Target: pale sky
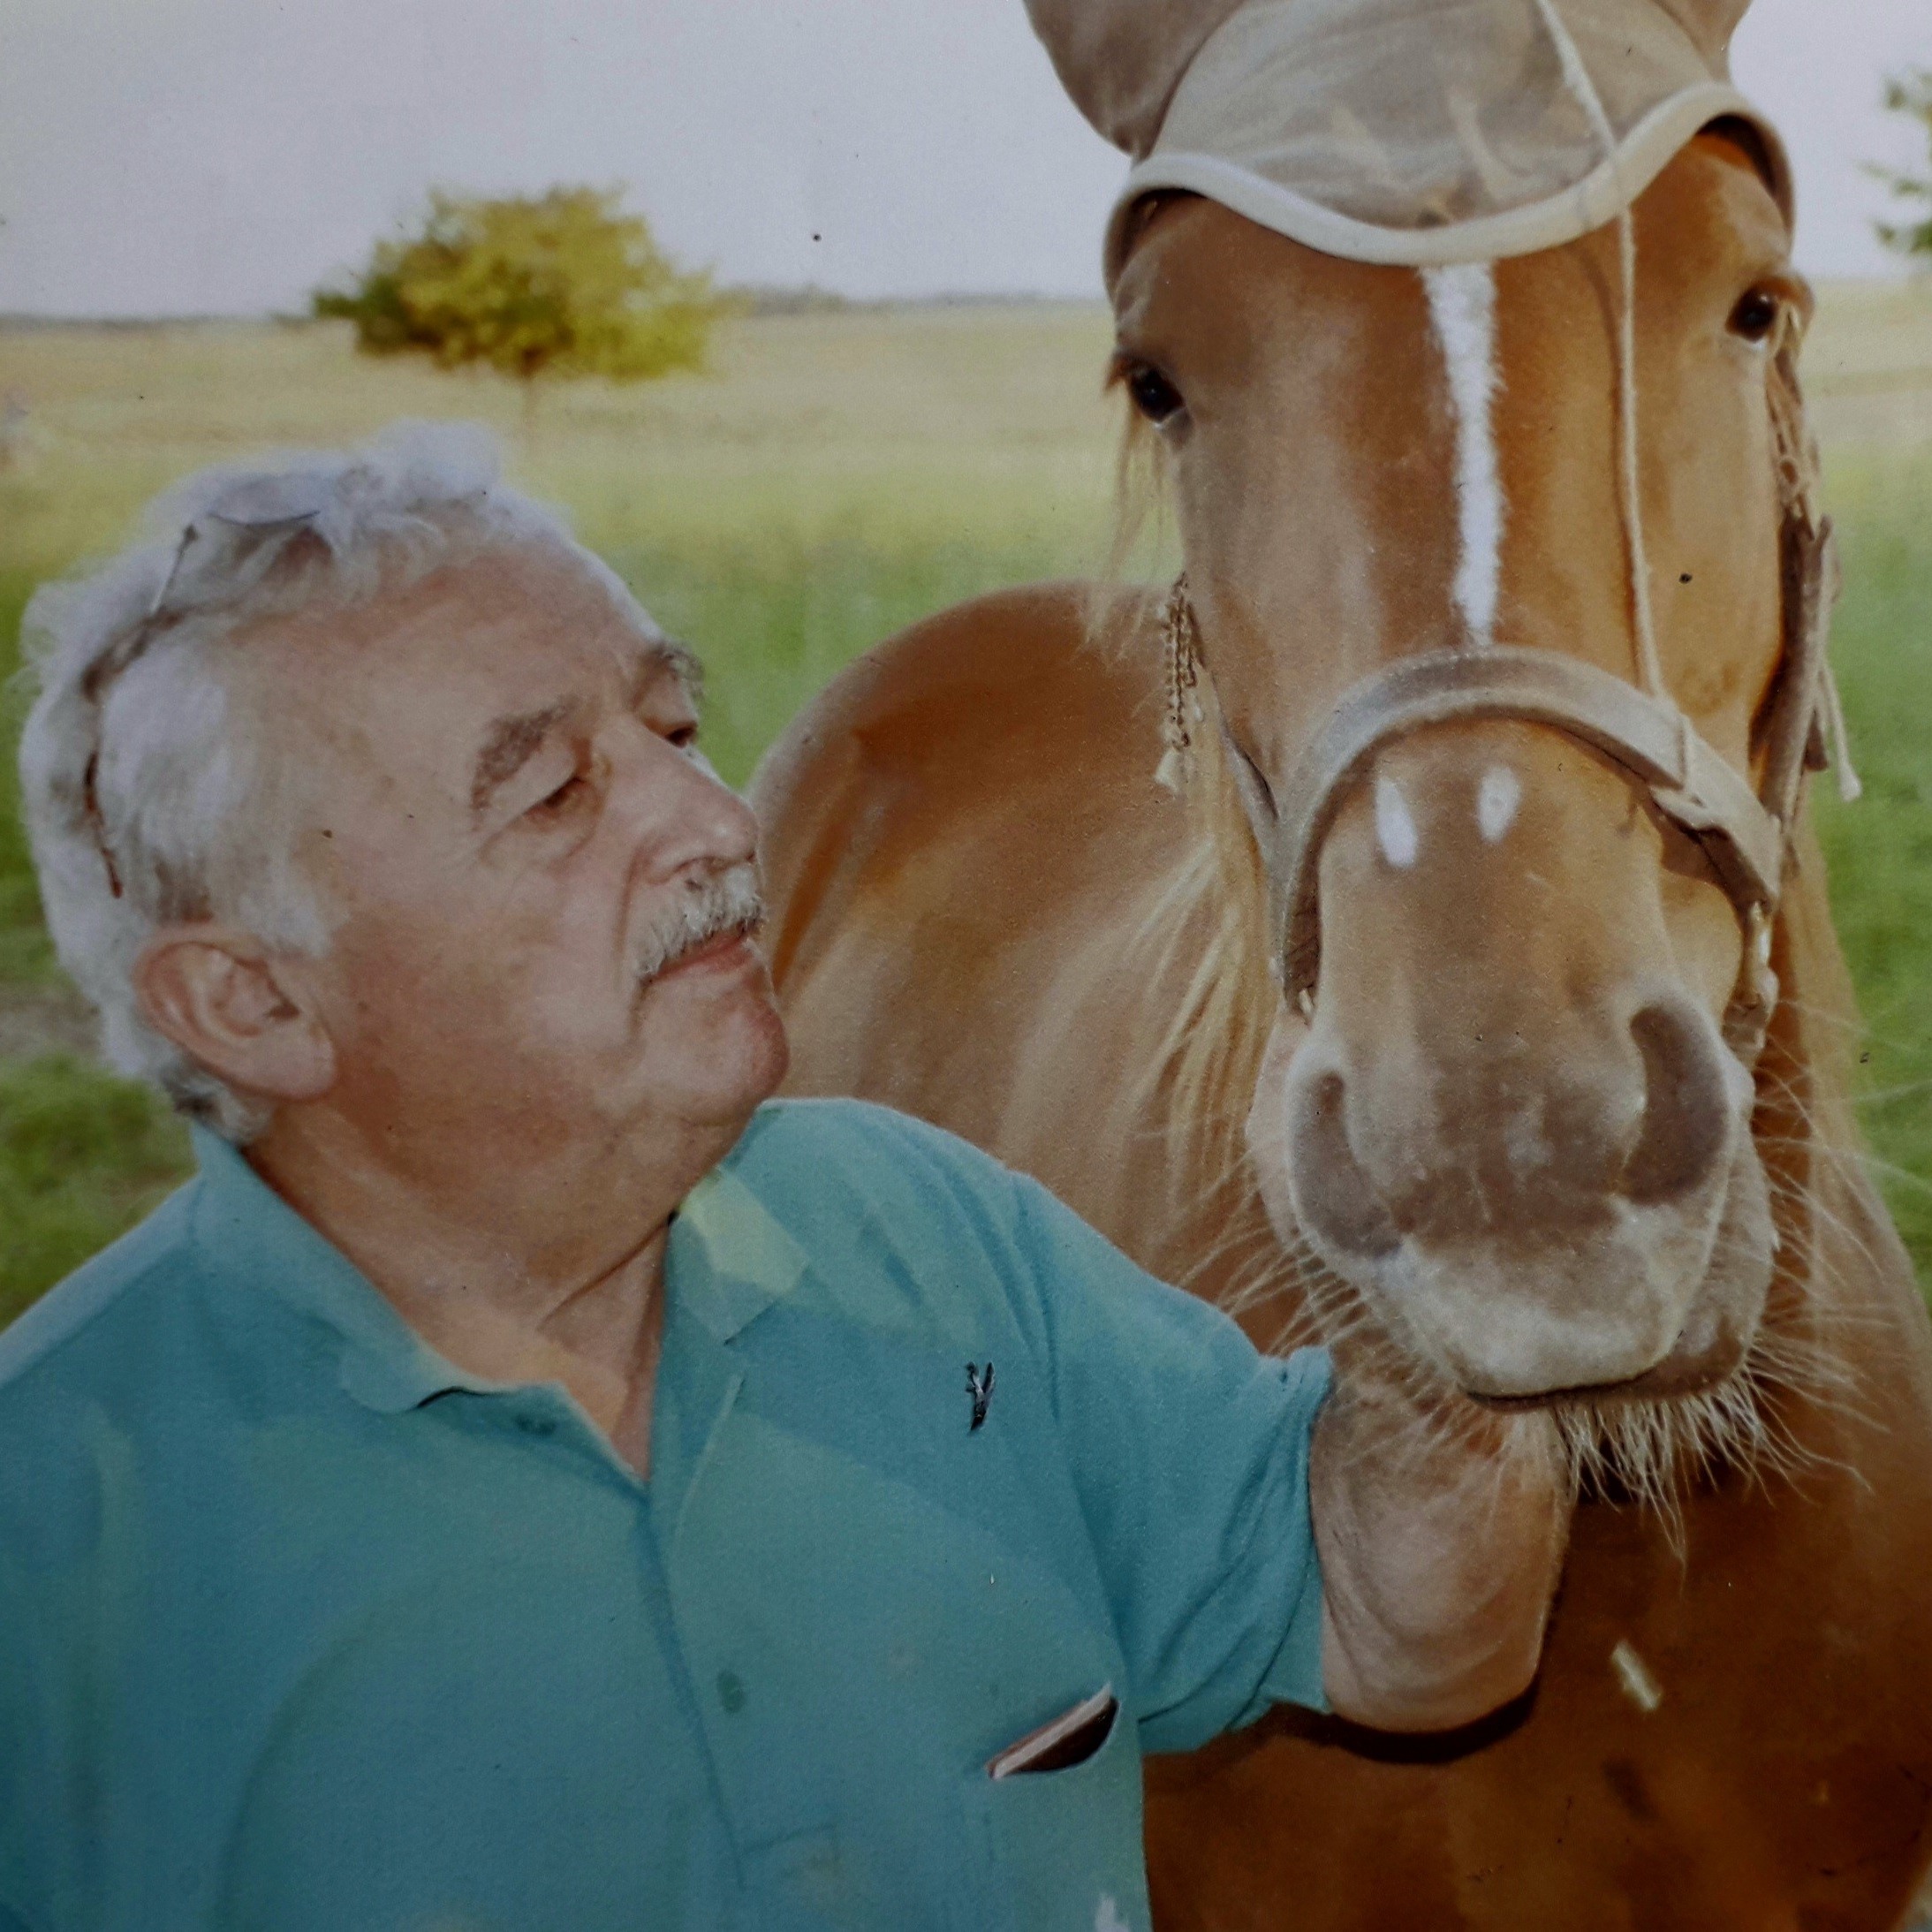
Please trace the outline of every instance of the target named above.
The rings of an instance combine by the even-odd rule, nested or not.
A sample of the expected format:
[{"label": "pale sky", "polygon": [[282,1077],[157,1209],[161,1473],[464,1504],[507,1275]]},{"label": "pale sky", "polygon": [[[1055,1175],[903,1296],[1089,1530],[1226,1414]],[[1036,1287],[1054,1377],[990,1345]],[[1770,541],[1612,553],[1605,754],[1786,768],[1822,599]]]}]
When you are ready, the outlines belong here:
[{"label": "pale sky", "polygon": [[[1098,231],[1125,166],[1065,102],[1016,0],[0,0],[0,311],[64,314],[242,314],[300,309],[315,283],[362,259],[372,239],[418,208],[430,184],[477,192],[534,191],[560,181],[625,182],[674,254],[733,283],[819,284],[860,298],[954,292],[1098,293]],[[1883,199],[1860,161],[1923,159],[1908,127],[1878,111],[1881,75],[1911,63],[1932,66],[1929,0],[1758,0],[1735,46],[1739,82],[1783,125],[1794,153],[1801,200],[1800,262],[1815,275],[1885,273],[1869,224]]]}]

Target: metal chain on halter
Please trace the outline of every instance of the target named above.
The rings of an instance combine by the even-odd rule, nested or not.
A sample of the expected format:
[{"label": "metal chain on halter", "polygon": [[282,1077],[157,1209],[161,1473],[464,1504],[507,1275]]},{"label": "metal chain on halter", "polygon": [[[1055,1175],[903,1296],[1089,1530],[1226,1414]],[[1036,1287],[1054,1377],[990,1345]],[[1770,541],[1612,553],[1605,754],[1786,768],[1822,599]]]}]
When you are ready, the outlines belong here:
[{"label": "metal chain on halter", "polygon": [[1155,771],[1155,781],[1171,792],[1180,794],[1191,776],[1193,766],[1193,729],[1205,718],[1198,691],[1201,671],[1199,633],[1188,594],[1185,571],[1176,580],[1163,604],[1162,628],[1167,706],[1163,721],[1163,754]]}]

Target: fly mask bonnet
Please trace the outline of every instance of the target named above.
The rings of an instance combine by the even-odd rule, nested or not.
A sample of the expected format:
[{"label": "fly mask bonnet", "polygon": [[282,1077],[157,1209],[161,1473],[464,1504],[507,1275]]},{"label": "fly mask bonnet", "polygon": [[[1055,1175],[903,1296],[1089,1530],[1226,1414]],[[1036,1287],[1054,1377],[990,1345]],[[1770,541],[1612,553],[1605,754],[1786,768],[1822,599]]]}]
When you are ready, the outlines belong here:
[{"label": "fly mask bonnet", "polygon": [[[1032,19],[1076,105],[1134,162],[1109,225],[1104,261],[1110,286],[1124,264],[1135,205],[1156,191],[1198,193],[1321,253],[1370,263],[1441,269],[1556,248],[1614,220],[1618,228],[1622,281],[1618,337],[1619,489],[1635,633],[1634,683],[1553,651],[1496,645],[1481,633],[1405,657],[1344,693],[1277,797],[1231,740],[1226,751],[1270,874],[1276,969],[1290,998],[1310,1006],[1321,949],[1316,861],[1339,803],[1380,748],[1402,735],[1459,718],[1518,718],[1572,734],[1628,772],[1663,814],[1701,842],[1744,923],[1746,946],[1724,1030],[1739,1058],[1754,1064],[1777,997],[1769,928],[1791,854],[1804,770],[1822,769],[1829,739],[1847,797],[1857,795],[1825,652],[1836,568],[1830,523],[1817,512],[1815,454],[1803,422],[1792,337],[1777,345],[1773,380],[1783,512],[1783,656],[1755,737],[1756,786],[1701,737],[1666,688],[1657,657],[1638,487],[1634,202],[1689,139],[1716,119],[1736,119],[1752,129],[1787,224],[1793,212],[1788,168],[1777,133],[1729,80],[1727,43],[1749,0],[1027,0]],[[1201,710],[1195,698],[1198,639],[1183,577],[1165,606],[1169,716],[1163,782],[1177,780]]]}]

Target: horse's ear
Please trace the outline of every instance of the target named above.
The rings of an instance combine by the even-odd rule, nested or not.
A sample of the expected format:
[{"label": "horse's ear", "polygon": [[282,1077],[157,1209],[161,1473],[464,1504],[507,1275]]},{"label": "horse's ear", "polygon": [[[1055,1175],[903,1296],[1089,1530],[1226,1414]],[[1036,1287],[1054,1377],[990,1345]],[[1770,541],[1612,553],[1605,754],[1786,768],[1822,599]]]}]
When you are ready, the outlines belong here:
[{"label": "horse's ear", "polygon": [[1026,0],[1032,22],[1073,103],[1102,135],[1139,160],[1152,148],[1175,90],[1196,53],[1213,32],[1244,4],[1244,0]]},{"label": "horse's ear", "polygon": [[1661,0],[1662,8],[1679,24],[1704,57],[1714,74],[1729,76],[1729,46],[1732,34],[1748,9],[1752,0]]}]

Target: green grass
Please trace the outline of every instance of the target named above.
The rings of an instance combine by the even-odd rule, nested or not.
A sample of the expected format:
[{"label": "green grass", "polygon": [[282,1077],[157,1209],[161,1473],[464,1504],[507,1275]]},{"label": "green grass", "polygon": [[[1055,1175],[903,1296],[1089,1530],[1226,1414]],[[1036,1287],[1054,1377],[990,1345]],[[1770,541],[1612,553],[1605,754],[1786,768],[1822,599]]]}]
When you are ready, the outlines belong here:
[{"label": "green grass", "polygon": [[1852,807],[1839,806],[1829,779],[1815,787],[1837,928],[1853,970],[1866,1027],[1862,1118],[1883,1175],[1889,1201],[1924,1282],[1932,1283],[1932,455],[1836,465],[1831,491],[1845,541],[1846,589],[1834,632],[1834,653],[1866,796]]},{"label": "green grass", "polygon": [[0,1065],[0,1325],[10,1320],[41,1292],[148,1212],[177,1182],[185,1166],[185,1134],[163,1104],[144,1090],[67,1056],[49,1055]]},{"label": "green grass", "polygon": [[[42,922],[25,830],[19,817],[17,771],[10,754],[0,766],[0,985],[47,980],[56,968]],[[32,584],[20,572],[0,573],[0,745],[11,750],[17,739],[26,696],[18,680],[9,676],[20,615]]]},{"label": "green grass", "polygon": [[[27,402],[30,431],[11,470],[0,470],[0,678],[10,670],[19,611],[34,582],[121,542],[143,500],[191,467],[269,447],[348,441],[400,414],[482,417],[504,432],[517,481],[569,506],[582,533],[708,665],[708,745],[724,776],[739,782],[794,710],[858,651],[929,611],[998,585],[1095,570],[1105,554],[1111,485],[1113,417],[1098,395],[1109,324],[1092,308],[1018,307],[745,320],[723,333],[714,374],[622,391],[587,384],[548,398],[533,446],[517,442],[519,400],[507,384],[355,360],[338,330],[236,326],[0,332],[0,391]],[[1870,1024],[1865,1118],[1922,1277],[1932,1271],[1932,383],[1893,391],[1888,370],[1932,367],[1932,292],[1829,291],[1809,361],[1848,568],[1836,651],[1869,794],[1855,809],[1821,809],[1839,922]],[[146,1095],[58,1051],[30,1051],[0,1061],[0,1322],[144,1212],[184,1169],[185,1137]],[[11,757],[0,771],[0,1017],[58,985],[16,814]],[[0,688],[0,745],[13,742],[19,691]]]}]

